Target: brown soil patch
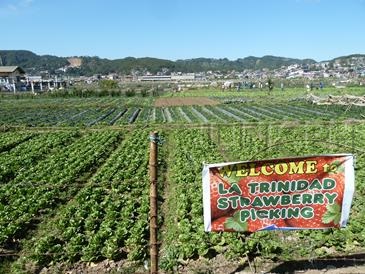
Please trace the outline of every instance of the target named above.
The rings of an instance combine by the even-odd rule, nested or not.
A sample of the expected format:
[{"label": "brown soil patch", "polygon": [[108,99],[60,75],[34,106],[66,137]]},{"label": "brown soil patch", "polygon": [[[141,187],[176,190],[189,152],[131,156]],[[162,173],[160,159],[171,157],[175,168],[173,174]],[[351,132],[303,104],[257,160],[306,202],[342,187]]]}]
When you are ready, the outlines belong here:
[{"label": "brown soil patch", "polygon": [[158,98],[155,102],[155,107],[164,107],[175,106],[196,105],[215,105],[219,104],[219,102],[215,100],[204,97],[175,97],[171,98]]},{"label": "brown soil patch", "polygon": [[69,58],[67,59],[70,64],[70,67],[80,67],[82,64],[82,60],[81,58],[71,57],[73,58]]},{"label": "brown soil patch", "polygon": [[[158,273],[165,274],[171,273],[192,274],[202,273],[211,274],[255,274],[261,273],[282,274],[286,273],[299,274],[356,274],[365,273],[365,266],[362,260],[353,258],[343,261],[338,258],[325,260],[301,261],[279,262],[267,261],[257,258],[248,262],[245,256],[240,259],[234,261],[230,261],[221,254],[211,259],[200,258],[196,260],[179,261],[182,265],[175,267],[172,271],[166,272],[160,269]],[[82,273],[89,274],[128,273],[141,274],[149,274],[149,265],[147,261],[145,267],[142,265],[135,265],[124,260],[118,261],[105,260],[97,263],[78,263],[69,267],[61,263],[57,263],[43,269],[36,273],[45,274],[63,273],[72,274],[78,274]],[[30,272],[35,274],[35,271]]]}]

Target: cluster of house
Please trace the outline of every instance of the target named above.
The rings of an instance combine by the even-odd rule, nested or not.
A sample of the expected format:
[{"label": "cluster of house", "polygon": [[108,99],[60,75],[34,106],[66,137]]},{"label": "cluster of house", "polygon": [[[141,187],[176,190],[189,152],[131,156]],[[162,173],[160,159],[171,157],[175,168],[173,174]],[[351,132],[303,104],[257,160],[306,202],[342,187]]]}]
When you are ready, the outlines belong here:
[{"label": "cluster of house", "polygon": [[[310,80],[327,79],[333,79],[336,81],[347,81],[353,79],[365,77],[365,65],[348,64],[344,65],[340,63],[336,63],[332,65],[328,62],[322,62],[311,65],[302,65],[296,64],[288,66],[284,66],[278,69],[272,70],[267,69],[235,71],[224,72],[218,71],[210,71],[195,73],[159,73],[155,75],[149,74],[148,73],[142,76],[138,75],[128,76],[121,76],[119,79],[126,81],[135,81],[150,82],[159,81],[182,82],[193,82],[206,81],[210,82],[215,81],[238,80],[242,79],[243,80],[258,81],[271,78],[286,80],[301,78]],[[109,79],[116,79],[115,75],[114,77]]]},{"label": "cluster of house", "polygon": [[178,83],[183,82],[208,82],[232,80],[262,80],[271,78],[287,80],[299,78],[303,78],[311,80],[331,78],[335,79],[338,81],[344,81],[361,77],[365,77],[365,67],[362,67],[355,70],[347,67],[338,67],[330,69],[323,66],[321,70],[316,63],[315,68],[304,65],[295,64],[290,66],[272,70],[265,69],[257,70],[229,71],[230,72],[210,71],[195,73],[171,73],[167,72],[163,73],[159,73],[154,75],[147,72],[143,76],[138,73],[130,75],[120,75],[116,74],[104,75],[95,75],[91,77],[86,77],[84,76],[77,79],[74,78],[75,81],[83,81],[90,83],[103,79],[116,80],[122,82],[174,82]]},{"label": "cluster of house", "polygon": [[14,92],[19,91],[30,91],[34,92],[65,88],[67,84],[67,82],[63,80],[58,80],[56,75],[54,78],[45,78],[41,76],[32,76],[26,75],[25,70],[18,66],[0,66],[0,91],[10,91]]},{"label": "cluster of house", "polygon": [[340,62],[335,63],[325,62],[316,63],[311,65],[302,65],[296,64],[279,68],[274,70],[263,69],[259,70],[249,70],[224,72],[218,71],[209,71],[197,73],[170,73],[166,70],[155,75],[146,72],[142,75],[138,71],[128,75],[120,75],[115,73],[108,75],[96,75],[89,77],[85,76],[77,77],[68,77],[67,81],[56,76],[34,76],[26,75],[25,71],[19,66],[0,66],[0,91],[30,91],[35,92],[66,88],[69,83],[78,82],[89,84],[105,79],[115,80],[119,82],[168,82],[180,84],[183,83],[204,83],[207,85],[213,85],[218,82],[222,82],[233,81],[237,83],[242,83],[242,88],[255,82],[263,83],[270,78],[285,80],[298,79],[308,79],[309,81],[322,80],[327,78],[332,79],[336,82],[346,83],[354,79],[360,79],[360,83],[364,83],[365,71],[365,62],[356,62],[355,58],[353,63],[348,63],[344,64]]},{"label": "cluster of house", "polygon": [[307,65],[301,66],[296,64],[276,70],[274,72],[274,77],[279,77],[288,79],[299,78],[301,77],[311,79],[327,78],[331,78],[352,79],[358,77],[365,77],[365,67],[363,66],[348,65],[344,66],[339,63],[334,63],[336,64],[331,66],[329,62],[322,62],[315,64],[311,65]]}]

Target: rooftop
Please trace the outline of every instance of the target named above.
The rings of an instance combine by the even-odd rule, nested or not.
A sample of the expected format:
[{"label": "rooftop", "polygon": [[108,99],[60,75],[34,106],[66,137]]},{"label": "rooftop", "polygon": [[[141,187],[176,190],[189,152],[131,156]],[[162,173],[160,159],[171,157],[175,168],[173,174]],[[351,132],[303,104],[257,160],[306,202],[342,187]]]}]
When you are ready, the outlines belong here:
[{"label": "rooftop", "polygon": [[17,66],[0,66],[0,73],[11,73],[17,70],[18,68],[21,73],[25,73],[25,72],[21,67]]}]

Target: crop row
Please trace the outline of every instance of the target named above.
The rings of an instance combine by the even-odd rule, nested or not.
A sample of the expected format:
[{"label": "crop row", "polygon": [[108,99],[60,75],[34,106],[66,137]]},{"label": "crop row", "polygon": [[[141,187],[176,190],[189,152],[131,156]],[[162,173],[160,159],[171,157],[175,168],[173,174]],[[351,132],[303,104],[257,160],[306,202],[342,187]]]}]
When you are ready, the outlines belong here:
[{"label": "crop row", "polygon": [[191,123],[195,124],[220,123],[247,123],[267,121],[279,121],[288,120],[299,121],[322,120],[326,121],[340,119],[363,119],[365,114],[363,109],[358,107],[347,108],[339,106],[322,106],[298,104],[278,104],[274,105],[268,104],[249,104],[224,104],[213,106],[188,106],[166,107],[133,107],[116,105],[112,104],[101,107],[82,107],[77,108],[68,106],[64,108],[59,107],[55,108],[25,108],[21,110],[17,108],[0,110],[0,124],[36,126],[85,126],[87,127],[97,125],[122,125],[134,123],[140,124],[153,123],[173,123],[182,124]]},{"label": "crop row", "polygon": [[6,132],[2,134],[0,134],[0,153],[5,151],[9,150],[19,144],[33,137],[35,135],[34,134],[27,132]]},{"label": "crop row", "polygon": [[115,132],[97,132],[84,135],[68,146],[54,154],[51,154],[43,160],[34,165],[28,167],[17,172],[17,176],[6,184],[0,187],[0,244],[3,245],[11,241],[24,237],[26,231],[30,228],[32,223],[35,219],[52,210],[58,205],[63,203],[69,199],[78,191],[79,187],[74,181],[101,164],[111,151],[112,147],[119,141],[119,134]]},{"label": "crop row", "polygon": [[216,144],[211,140],[207,131],[196,129],[174,131],[170,136],[170,145],[173,149],[169,161],[170,165],[168,175],[170,180],[168,200],[166,201],[168,210],[165,220],[165,229],[162,238],[163,245],[162,250],[161,267],[167,270],[171,270],[181,261],[192,258],[225,252],[229,256],[238,256],[243,254],[247,251],[244,245],[245,239],[235,233],[221,234],[213,233],[209,234],[204,232],[203,225],[202,190],[201,175],[202,163],[222,162],[223,158]]},{"label": "crop row", "polygon": [[149,183],[147,171],[148,157],[148,136],[146,131],[136,130],[129,135],[88,182],[71,201],[50,220],[41,225],[45,227],[46,233],[42,231],[29,242],[24,254],[27,259],[35,260],[42,264],[52,261],[65,261],[74,262],[79,260],[86,261],[97,261],[103,258],[114,259],[119,259],[126,256],[131,260],[144,260],[148,255],[148,248],[149,226],[148,222],[149,202]]},{"label": "crop row", "polygon": [[[58,132],[56,133],[47,133],[35,135],[32,139],[21,143],[17,146],[6,152],[0,153],[0,181],[3,185],[9,182],[21,172],[28,169],[36,164],[36,162],[43,159],[47,156],[52,154],[63,148],[77,136],[77,132]],[[25,133],[23,137],[30,137],[33,135]]]},{"label": "crop row", "polygon": [[[167,174],[163,168],[159,170],[168,180],[159,182],[165,201],[159,212],[163,215],[159,220],[161,231],[160,268],[173,271],[177,265],[185,260],[222,254],[231,258],[246,256],[260,256],[278,259],[309,258],[325,255],[330,251],[342,252],[363,251],[365,228],[365,185],[363,181],[365,177],[365,126],[360,124],[337,124],[319,125],[281,126],[257,125],[253,127],[224,126],[201,129],[173,129],[165,132],[166,141],[162,146],[159,163],[163,165],[167,161]],[[114,150],[121,135],[105,131],[90,133],[79,138],[61,152],[57,149],[43,160],[39,160],[35,166],[20,170],[15,177],[0,188],[0,233],[3,245],[24,238],[25,233],[34,220],[50,212],[50,218],[42,218],[30,240],[23,240],[20,258],[14,267],[25,267],[34,263],[44,266],[51,262],[74,263],[79,261],[96,262],[105,258],[113,260],[125,259],[143,261],[148,258],[149,207],[148,196],[148,131],[133,129]],[[356,157],[356,193],[347,229],[322,231],[258,232],[249,236],[239,233],[204,233],[203,222],[201,170],[203,162],[209,163],[325,153],[354,153]],[[209,107],[194,107],[194,109],[213,116],[215,112]],[[84,175],[95,167],[99,168],[90,178]],[[178,108],[171,108],[166,116],[173,116]],[[28,143],[40,137],[34,136]],[[228,111],[232,106],[222,109]]]},{"label": "crop row", "polygon": [[115,107],[119,105],[130,105],[132,104],[143,105],[144,101],[149,102],[150,100],[144,100],[141,98],[124,98],[102,97],[104,98],[97,97],[77,98],[79,97],[61,98],[62,97],[54,98],[50,98],[40,97],[38,98],[28,99],[24,98],[20,99],[13,99],[9,98],[1,101],[0,102],[1,109],[12,109],[16,108],[21,109],[54,109],[52,110],[61,109],[66,109],[64,108],[74,109],[85,108],[83,109],[102,107]]}]

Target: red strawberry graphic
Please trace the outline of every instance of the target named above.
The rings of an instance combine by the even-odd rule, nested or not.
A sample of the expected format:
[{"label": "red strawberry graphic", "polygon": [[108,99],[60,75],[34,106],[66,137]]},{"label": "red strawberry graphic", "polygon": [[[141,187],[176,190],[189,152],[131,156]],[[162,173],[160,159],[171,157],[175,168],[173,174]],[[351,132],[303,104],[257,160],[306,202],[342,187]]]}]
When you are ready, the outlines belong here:
[{"label": "red strawberry graphic", "polygon": [[248,225],[248,231],[250,232],[254,232],[263,228],[264,227],[263,225],[263,221],[259,219],[253,220],[250,219],[247,221]]},{"label": "red strawberry graphic", "polygon": [[344,171],[343,162],[344,158],[331,158],[326,157],[317,159],[317,166],[318,172],[322,175],[315,177],[322,181],[326,178],[329,178],[335,180],[336,184],[333,189],[325,190],[319,191],[321,190],[308,190],[302,191],[308,193],[337,193],[337,196],[333,204],[323,204],[301,205],[300,208],[303,208],[305,206],[310,206],[314,209],[314,214],[313,218],[308,219],[302,218],[298,219],[292,218],[286,220],[286,224],[291,227],[315,228],[338,227],[340,219],[341,213],[341,207],[343,199],[344,187]]},{"label": "red strawberry graphic", "polygon": [[222,231],[226,230],[224,228],[224,224],[226,221],[228,217],[224,216],[223,217],[219,217],[219,218],[214,220],[211,225],[212,232],[213,231]]},{"label": "red strawberry graphic", "polygon": [[251,219],[247,220],[248,226],[248,231],[250,232],[254,232],[268,227],[275,226],[278,228],[287,227],[287,225],[284,220],[285,219],[269,219],[267,218],[261,219],[258,218],[254,220]]},{"label": "red strawberry graphic", "polygon": [[314,210],[314,214],[313,218],[308,219],[302,218],[295,219],[295,218],[286,219],[286,223],[289,227],[312,228],[318,228],[335,227],[339,227],[339,224],[341,216],[341,208],[339,204],[336,203],[332,205],[312,205]]},{"label": "red strawberry graphic", "polygon": [[344,170],[345,172],[344,163],[344,158],[334,158],[328,163],[324,164],[322,168],[323,168],[325,176],[328,178],[334,179],[336,181],[336,185],[335,189],[331,190],[331,192],[335,192],[339,194],[336,200],[341,204],[342,204],[345,182],[345,177]]},{"label": "red strawberry graphic", "polygon": [[222,231],[231,232],[235,231],[233,229],[226,227],[227,220],[228,220],[232,217],[228,216],[223,216],[213,221],[211,225],[211,230],[217,232]]}]

